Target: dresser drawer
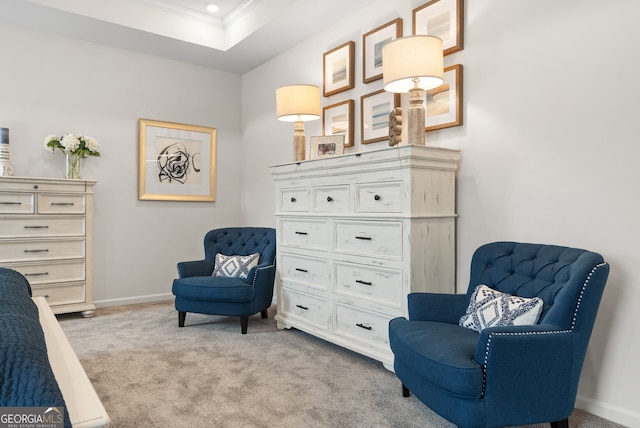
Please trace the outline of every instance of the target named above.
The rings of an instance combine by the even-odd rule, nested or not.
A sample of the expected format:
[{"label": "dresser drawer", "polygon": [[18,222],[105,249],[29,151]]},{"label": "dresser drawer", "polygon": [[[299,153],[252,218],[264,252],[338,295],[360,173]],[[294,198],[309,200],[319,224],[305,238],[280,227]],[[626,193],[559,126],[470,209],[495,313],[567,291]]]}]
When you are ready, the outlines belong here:
[{"label": "dresser drawer", "polygon": [[339,221],[335,223],[335,232],[336,238],[335,251],[360,255],[382,256],[397,259],[402,259],[402,222],[355,222]]},{"label": "dresser drawer", "polygon": [[80,194],[76,195],[64,194],[45,194],[38,194],[38,207],[37,212],[40,214],[64,214],[68,213],[73,214],[81,214],[85,213],[85,195]]},{"label": "dresser drawer", "polygon": [[35,197],[33,193],[0,193],[0,214],[33,214],[35,211]]},{"label": "dresser drawer", "polygon": [[371,346],[387,351],[389,350],[388,325],[391,317],[366,311],[350,306],[340,304],[336,304],[336,329],[334,333],[343,337],[357,340]]},{"label": "dresser drawer", "polygon": [[293,188],[291,189],[281,189],[279,193],[279,200],[278,205],[281,211],[290,212],[304,212],[309,210],[309,193],[307,188]]},{"label": "dresser drawer", "polygon": [[340,186],[324,186],[314,187],[312,191],[314,204],[313,209],[314,212],[334,213],[341,213],[348,212],[350,207],[349,200],[349,185],[342,185]]},{"label": "dresser drawer", "polygon": [[295,318],[308,324],[323,329],[328,329],[330,314],[330,307],[327,301],[323,299],[303,293],[296,292],[289,289],[282,289],[280,296],[280,301],[278,301],[278,312],[281,312],[287,318]]},{"label": "dresser drawer", "polygon": [[82,217],[46,217],[24,216],[20,217],[0,218],[0,237],[5,238],[10,238],[14,237],[21,238],[29,237],[80,236],[85,236],[85,219]]},{"label": "dresser drawer", "polygon": [[0,259],[4,262],[12,262],[31,261],[76,258],[85,258],[85,243],[84,239],[78,239],[76,240],[56,240],[58,241],[38,240],[10,241],[0,242]]},{"label": "dresser drawer", "polygon": [[362,299],[398,308],[402,308],[403,301],[402,284],[402,271],[400,270],[378,268],[374,266],[338,262],[334,264],[334,269],[336,281],[336,294]]},{"label": "dresser drawer", "polygon": [[85,284],[72,284],[70,285],[48,286],[36,287],[38,286],[32,288],[33,297],[45,297],[50,306],[70,304],[83,303],[85,302]]},{"label": "dresser drawer", "polygon": [[66,282],[81,281],[85,280],[85,260],[77,260],[69,262],[30,262],[18,264],[9,264],[4,266],[22,273],[32,286],[37,284]]},{"label": "dresser drawer", "polygon": [[280,265],[283,281],[289,280],[311,285],[317,288],[328,289],[330,282],[330,272],[328,262],[326,259],[306,257],[289,254],[282,254]]},{"label": "dresser drawer", "polygon": [[282,219],[281,224],[282,238],[280,244],[313,249],[329,250],[329,234],[328,225],[326,220],[311,220],[289,219]]},{"label": "dresser drawer", "polygon": [[402,182],[391,182],[389,183],[376,183],[360,184],[356,185],[355,198],[355,211],[364,213],[368,212],[375,213],[395,213],[403,211],[403,189]]}]

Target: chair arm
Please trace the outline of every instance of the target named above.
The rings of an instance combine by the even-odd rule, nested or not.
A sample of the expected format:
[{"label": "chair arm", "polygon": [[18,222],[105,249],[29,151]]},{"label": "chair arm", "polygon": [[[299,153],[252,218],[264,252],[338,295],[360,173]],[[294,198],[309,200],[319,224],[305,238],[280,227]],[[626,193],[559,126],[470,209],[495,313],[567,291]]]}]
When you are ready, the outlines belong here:
[{"label": "chair arm", "polygon": [[466,294],[450,294],[428,293],[410,293],[408,297],[409,320],[443,322],[453,324],[458,324],[459,319],[465,312],[467,307]]},{"label": "chair arm", "polygon": [[211,276],[213,272],[214,268],[214,262],[207,260],[199,260],[195,261],[189,261],[179,262],[177,265],[177,269],[179,277],[180,278],[192,277],[197,276]]},{"label": "chair arm", "polygon": [[262,264],[255,267],[250,270],[246,281],[255,288],[255,307],[259,310],[266,309],[271,305],[273,298],[273,292],[275,276],[275,264]]},{"label": "chair arm", "polygon": [[541,412],[557,411],[557,407],[573,406],[577,387],[577,378],[573,379],[573,375],[579,376],[582,362],[575,352],[575,334],[569,330],[561,330],[549,325],[536,325],[532,326],[515,326],[487,328],[481,332],[474,357],[475,361],[484,368],[485,376],[485,398],[487,402],[487,408],[491,408],[490,401],[495,405],[501,406],[509,402],[513,409],[524,408],[531,409],[532,404],[540,407]]}]

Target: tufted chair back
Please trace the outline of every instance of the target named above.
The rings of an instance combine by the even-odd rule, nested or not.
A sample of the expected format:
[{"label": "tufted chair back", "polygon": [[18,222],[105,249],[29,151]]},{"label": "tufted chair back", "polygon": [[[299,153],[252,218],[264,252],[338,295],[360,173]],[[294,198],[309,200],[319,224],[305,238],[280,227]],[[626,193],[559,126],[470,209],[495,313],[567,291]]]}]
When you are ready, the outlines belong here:
[{"label": "tufted chair back", "polygon": [[275,230],[271,228],[249,227],[233,227],[211,230],[205,235],[204,240],[205,259],[214,261],[217,253],[228,255],[240,255],[244,256],[256,253],[260,253],[259,264],[274,264],[275,260],[276,243]]},{"label": "tufted chair back", "polygon": [[[597,310],[609,270],[609,265],[605,263],[601,255],[587,250],[550,245],[509,242],[495,242],[483,246],[477,249],[472,259],[470,281],[467,293],[467,303],[476,285],[484,284],[499,291],[523,297],[540,297],[544,302],[539,324],[551,325],[558,329],[573,331],[583,336],[585,350],[594,323]],[[590,281],[594,275],[603,276],[605,280]],[[585,292],[588,285],[589,291]]]}]

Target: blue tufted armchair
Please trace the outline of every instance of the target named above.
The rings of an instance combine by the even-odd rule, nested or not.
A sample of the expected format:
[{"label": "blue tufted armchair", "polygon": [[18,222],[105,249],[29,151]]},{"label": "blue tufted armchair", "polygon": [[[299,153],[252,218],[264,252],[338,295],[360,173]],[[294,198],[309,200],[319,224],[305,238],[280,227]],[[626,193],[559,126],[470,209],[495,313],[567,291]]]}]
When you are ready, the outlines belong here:
[{"label": "blue tufted armchair", "polygon": [[[187,312],[240,317],[242,334],[246,334],[249,316],[260,312],[263,319],[267,317],[267,309],[272,303],[275,272],[275,261],[276,243],[275,230],[271,228],[239,227],[211,230],[204,236],[204,248],[205,256],[204,260],[179,262],[177,266],[179,277],[173,281],[172,291],[175,296],[175,307],[178,312],[178,326],[183,328]],[[258,265],[251,268],[248,272],[247,278],[212,276],[214,270],[216,255],[219,253],[228,256],[238,255],[243,256],[259,253]]]},{"label": "blue tufted armchair", "polygon": [[[409,396],[411,392],[435,412],[461,427],[493,427],[550,422],[552,427],[568,427],[568,418],[574,408],[580,374],[598,308],[610,268],[599,254],[579,249],[548,245],[507,242],[496,242],[479,247],[472,258],[469,288],[466,294],[454,295],[423,293],[409,294],[408,301],[409,320],[397,317],[389,322],[390,345],[395,357],[394,369],[402,384],[403,396]],[[488,327],[478,332],[459,325],[459,319],[465,314],[475,287],[481,283],[501,292],[524,297],[540,297],[544,303],[536,325],[497,326]]]}]

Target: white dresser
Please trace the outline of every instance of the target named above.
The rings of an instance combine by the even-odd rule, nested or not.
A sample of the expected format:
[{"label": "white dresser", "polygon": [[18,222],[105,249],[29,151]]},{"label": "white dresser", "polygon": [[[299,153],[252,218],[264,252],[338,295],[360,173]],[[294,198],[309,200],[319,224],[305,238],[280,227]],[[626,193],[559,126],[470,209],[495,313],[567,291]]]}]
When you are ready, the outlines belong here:
[{"label": "white dresser", "polygon": [[0,177],[0,266],[13,269],[23,274],[31,284],[33,295],[45,297],[53,313],[80,312],[86,317],[93,316],[95,309],[93,301],[92,264],[93,192],[95,181],[20,177]]},{"label": "white dresser", "polygon": [[460,151],[424,146],[405,146],[273,166],[269,168],[276,183],[277,242],[278,246],[276,283],[277,297],[277,322],[279,328],[296,328],[380,361],[391,370],[393,359],[388,340],[388,321],[394,317],[407,315],[407,296],[410,292],[421,291],[455,293],[455,183]]}]

